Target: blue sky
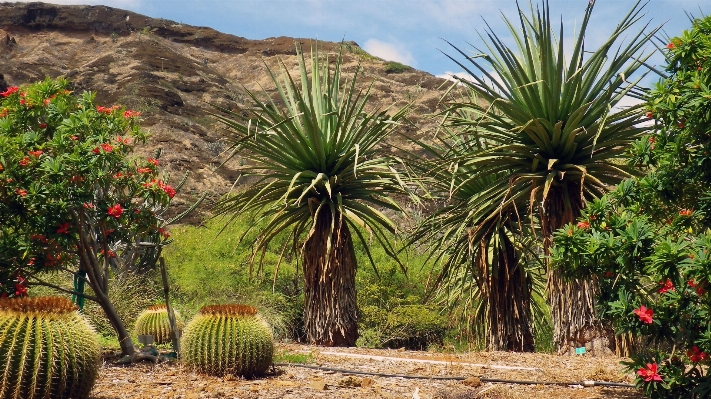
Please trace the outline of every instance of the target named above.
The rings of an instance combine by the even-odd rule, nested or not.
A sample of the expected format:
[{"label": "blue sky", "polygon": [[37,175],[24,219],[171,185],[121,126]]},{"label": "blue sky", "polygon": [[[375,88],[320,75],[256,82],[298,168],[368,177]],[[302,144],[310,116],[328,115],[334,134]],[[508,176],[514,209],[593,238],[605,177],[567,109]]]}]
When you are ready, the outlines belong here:
[{"label": "blue sky", "polygon": [[[207,26],[220,31],[252,39],[285,36],[320,39],[330,41],[353,40],[370,53],[385,59],[397,61],[437,75],[460,72],[458,66],[443,55],[440,50],[453,54],[453,50],[441,39],[445,39],[462,48],[470,48],[468,43],[482,45],[476,30],[483,31],[483,17],[496,33],[505,36],[508,32],[501,19],[500,12],[515,19],[515,0],[366,0],[356,1],[334,0],[87,0],[49,0],[48,2],[67,4],[99,4],[126,9],[157,18],[164,18],[191,25]],[[692,12],[695,16],[711,12],[711,0],[650,0],[645,9],[647,16],[643,19],[655,26],[664,23],[667,35],[675,36],[691,25],[684,11]],[[614,27],[636,2],[630,0],[597,0],[588,34],[592,46],[607,37]],[[575,23],[580,21],[589,0],[550,0],[551,15],[563,18],[567,39],[572,39]],[[520,0],[522,7],[528,7],[528,0]],[[661,57],[656,57],[656,62],[662,62]]]}]

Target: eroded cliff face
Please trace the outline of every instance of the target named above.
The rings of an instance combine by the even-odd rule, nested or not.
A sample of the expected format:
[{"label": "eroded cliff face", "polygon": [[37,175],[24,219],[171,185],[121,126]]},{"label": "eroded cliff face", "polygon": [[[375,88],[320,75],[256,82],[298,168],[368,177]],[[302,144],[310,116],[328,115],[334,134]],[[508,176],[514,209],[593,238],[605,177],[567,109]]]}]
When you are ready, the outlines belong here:
[{"label": "eroded cliff face", "polygon": [[[226,133],[209,114],[214,104],[236,110],[248,104],[246,90],[261,93],[262,89],[274,90],[265,68],[277,68],[279,59],[292,73],[297,73],[295,43],[301,43],[309,49],[313,40],[284,37],[252,40],[219,32],[210,28],[189,26],[167,20],[150,18],[136,13],[104,6],[64,6],[39,3],[0,3],[0,86],[18,85],[51,77],[64,76],[70,79],[76,91],[96,92],[97,103],[105,105],[119,104],[142,112],[144,128],[152,133],[149,145],[139,149],[139,153],[149,156],[162,149],[161,162],[170,174],[173,182],[180,180],[186,171],[192,173],[176,205],[178,210],[203,192],[209,192],[211,202],[228,191],[240,174],[244,163],[238,154],[220,168],[229,140]],[[398,73],[386,73],[386,62],[365,53],[356,43],[348,42],[343,45],[344,72],[351,73],[361,67],[359,82],[364,86],[372,83],[373,107],[398,107],[412,102],[411,125],[401,128],[409,135],[420,136],[432,128],[436,122],[425,116],[437,111],[439,100],[446,89],[446,81],[412,68]],[[322,52],[337,53],[340,43],[318,43]]]}]

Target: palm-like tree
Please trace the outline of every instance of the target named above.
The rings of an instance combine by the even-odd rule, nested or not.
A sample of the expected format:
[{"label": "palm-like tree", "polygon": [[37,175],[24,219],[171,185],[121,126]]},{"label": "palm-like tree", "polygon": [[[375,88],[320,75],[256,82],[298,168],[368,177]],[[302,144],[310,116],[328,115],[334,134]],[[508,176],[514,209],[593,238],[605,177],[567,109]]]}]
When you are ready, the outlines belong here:
[{"label": "palm-like tree", "polygon": [[439,287],[438,296],[451,309],[464,309],[472,329],[478,339],[484,339],[488,350],[534,351],[534,339],[531,298],[534,277],[524,266],[523,259],[531,245],[522,232],[528,225],[513,208],[508,208],[491,218],[471,205],[479,203],[490,185],[508,176],[501,173],[470,179],[478,172],[467,165],[471,156],[479,153],[486,145],[478,137],[454,134],[446,128],[447,135],[431,144],[420,142],[432,157],[423,162],[413,158],[410,163],[421,176],[426,176],[426,185],[430,194],[440,202],[426,219],[418,225],[410,237],[410,244],[417,242],[429,243],[430,257],[443,268],[435,285]]},{"label": "palm-like tree", "polygon": [[[520,28],[504,17],[517,48],[512,49],[490,29],[482,39],[486,44],[486,50],[476,50],[481,54],[471,56],[453,46],[458,53],[468,59],[467,64],[451,58],[470,75],[469,79],[458,79],[479,101],[471,100],[451,102],[446,124],[488,144],[484,147],[458,162],[471,171],[466,182],[479,181],[485,187],[466,204],[475,213],[470,217],[482,226],[491,225],[512,212],[523,212],[538,220],[545,250],[548,254],[553,231],[578,218],[586,200],[600,195],[632,172],[620,160],[627,146],[641,135],[645,128],[638,126],[643,114],[642,104],[623,109],[614,108],[626,96],[640,96],[637,84],[642,77],[629,81],[650,55],[637,56],[658,28],[645,33],[647,25],[613,51],[621,40],[621,35],[642,18],[642,7],[638,1],[602,45],[592,52],[584,49],[585,36],[594,4],[589,3],[569,56],[564,56],[563,29],[562,21],[556,38],[546,1],[541,10],[532,10],[529,17],[519,8]],[[583,335],[602,330],[594,316],[595,282],[581,280],[566,282],[553,270],[548,271],[549,298],[554,325],[554,339],[560,350],[586,342]]]},{"label": "palm-like tree", "polygon": [[233,134],[232,149],[251,162],[246,171],[257,179],[242,191],[223,200],[217,208],[217,213],[238,215],[248,212],[256,213],[267,223],[256,239],[256,253],[266,251],[271,240],[280,232],[289,231],[293,238],[293,249],[303,255],[305,302],[305,328],[309,342],[330,346],[353,346],[357,338],[357,312],[355,282],[356,262],[352,238],[358,236],[370,258],[365,234],[375,236],[389,254],[395,254],[388,235],[396,232],[396,226],[381,210],[401,211],[399,205],[388,197],[392,194],[405,194],[406,190],[391,159],[380,155],[381,145],[407,111],[407,107],[390,114],[387,110],[367,111],[369,89],[361,90],[356,87],[357,71],[349,82],[342,81],[340,53],[333,69],[329,69],[329,60],[312,51],[309,78],[305,58],[297,45],[300,78],[295,81],[283,65],[280,77],[268,70],[283,104],[261,100],[250,92],[254,107],[236,112],[221,109],[223,115],[216,115]]}]

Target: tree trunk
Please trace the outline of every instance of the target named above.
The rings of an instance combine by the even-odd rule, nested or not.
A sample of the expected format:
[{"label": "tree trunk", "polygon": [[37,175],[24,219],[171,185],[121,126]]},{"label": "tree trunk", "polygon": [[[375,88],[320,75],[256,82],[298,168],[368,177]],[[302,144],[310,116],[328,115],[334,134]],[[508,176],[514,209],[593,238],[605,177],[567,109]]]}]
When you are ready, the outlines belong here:
[{"label": "tree trunk", "polygon": [[[575,348],[585,347],[586,351],[594,355],[615,353],[615,343],[614,334],[610,328],[604,325],[597,319],[595,309],[596,299],[599,289],[597,281],[593,278],[586,280],[576,279],[571,281],[564,279],[559,271],[552,269],[549,264],[547,289],[554,330],[553,339],[559,354],[575,354]],[[552,245],[553,232],[569,223],[573,223],[580,216],[583,205],[579,183],[570,183],[567,187],[567,200],[564,187],[551,187],[547,198],[544,202],[541,219],[544,238],[544,247],[546,256],[550,255],[550,249]]]},{"label": "tree trunk", "polygon": [[122,352],[122,357],[127,355],[132,356],[135,354],[135,348],[130,335],[127,330],[123,322],[116,311],[108,297],[108,293],[101,292],[98,287],[96,287],[92,282],[91,286],[99,300],[97,302],[104,311],[107,318],[117,334],[120,347]]},{"label": "tree trunk", "polygon": [[[311,344],[329,346],[354,346],[358,336],[357,327],[357,310],[355,281],[356,263],[351,234],[346,223],[337,211],[333,221],[330,208],[324,205],[317,214],[315,230],[305,243],[303,264],[305,284],[305,306],[304,313],[307,338]],[[331,241],[330,254],[328,248],[329,237]],[[331,224],[334,230],[331,234]]]},{"label": "tree trunk", "polygon": [[[503,241],[502,247],[498,254],[498,273],[491,273],[487,280],[487,288],[488,312],[487,317],[488,325],[487,346],[488,350],[495,351],[506,350],[504,351],[534,352],[534,336],[532,330],[530,299],[531,301],[531,282],[520,265],[513,245],[505,233],[501,233],[499,239]],[[481,248],[479,253],[484,255],[483,261],[488,262],[486,248]],[[486,270],[490,269],[486,266]]]}]

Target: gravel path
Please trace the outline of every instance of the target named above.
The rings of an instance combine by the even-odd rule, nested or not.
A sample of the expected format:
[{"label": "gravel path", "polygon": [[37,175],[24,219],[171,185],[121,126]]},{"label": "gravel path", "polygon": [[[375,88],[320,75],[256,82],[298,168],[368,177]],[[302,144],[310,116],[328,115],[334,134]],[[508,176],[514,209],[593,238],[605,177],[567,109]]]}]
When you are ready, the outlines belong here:
[{"label": "gravel path", "polygon": [[[265,378],[249,380],[230,377],[220,378],[196,374],[178,364],[162,364],[141,363],[129,366],[104,365],[90,399],[142,399],[173,398],[177,399],[228,398],[291,398],[295,399],[318,398],[394,398],[423,399],[427,398],[458,399],[500,398],[505,399],[610,398],[643,398],[634,389],[571,386],[493,384],[484,382],[478,385],[475,378],[464,381],[431,379],[412,379],[359,375],[289,366],[277,366]],[[623,374],[618,357],[565,357],[543,354],[527,354],[500,352],[478,352],[459,354],[352,348],[324,348],[299,345],[279,345],[279,350],[295,353],[311,353],[313,360],[309,365],[381,374],[402,374],[435,377],[475,377],[564,383],[587,380],[614,382],[632,382],[632,376]]]}]

